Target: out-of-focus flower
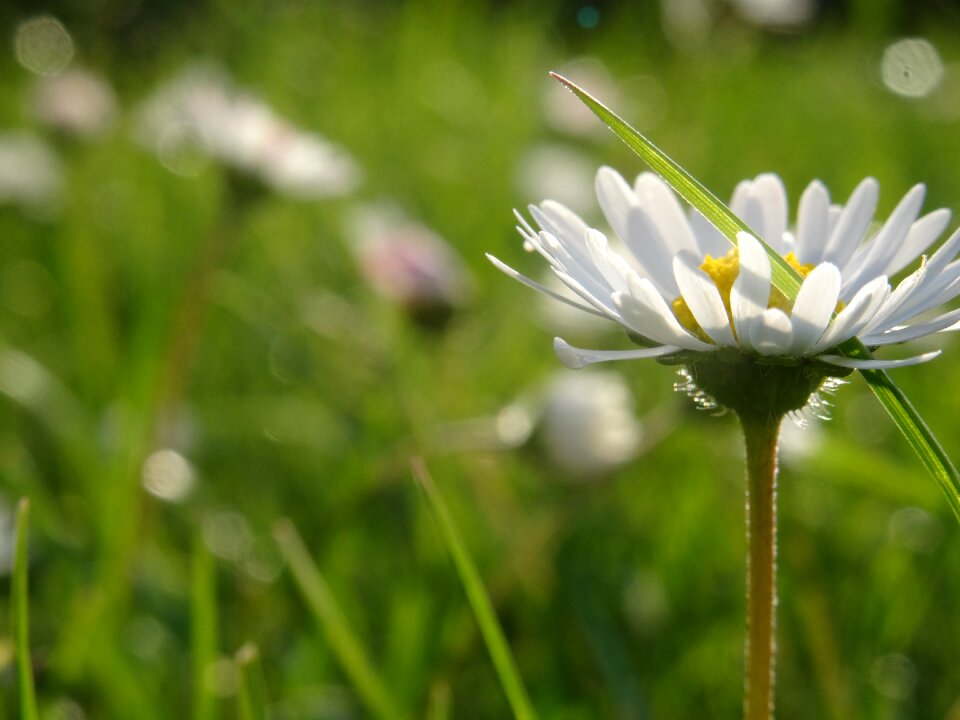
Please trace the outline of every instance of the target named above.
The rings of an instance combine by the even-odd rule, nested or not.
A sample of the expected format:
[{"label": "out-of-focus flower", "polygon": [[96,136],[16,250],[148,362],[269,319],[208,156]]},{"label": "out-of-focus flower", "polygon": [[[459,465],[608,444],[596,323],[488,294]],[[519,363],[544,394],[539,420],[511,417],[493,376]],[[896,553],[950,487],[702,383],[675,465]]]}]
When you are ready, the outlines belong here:
[{"label": "out-of-focus flower", "polygon": [[594,170],[595,164],[583,153],[566,145],[556,144],[542,144],[533,147],[524,154],[520,160],[517,171],[517,179],[520,190],[528,196],[553,198],[579,213],[584,213],[590,211]]},{"label": "out-of-focus flower", "polygon": [[460,258],[450,245],[433,231],[409,219],[399,210],[388,205],[372,205],[359,207],[353,215],[349,230],[352,245],[362,274],[373,290],[383,297],[404,307],[416,317],[426,320],[443,319],[453,310],[463,305],[472,291],[472,281]]},{"label": "out-of-focus flower", "polygon": [[[563,86],[551,79],[544,82],[543,109],[546,121],[553,129],[566,134],[582,137],[593,137],[605,135],[607,130],[584,104],[579,101]],[[592,88],[593,93],[611,104],[620,104],[620,91],[604,65],[598,60],[589,56],[571,61],[560,68],[559,72],[579,85]]]},{"label": "out-of-focus flower", "polygon": [[661,20],[665,37],[676,46],[685,48],[698,45],[708,37],[713,23],[711,12],[711,7],[706,0],[661,0]]},{"label": "out-of-focus flower", "polygon": [[811,21],[815,17],[816,6],[814,0],[732,0],[733,4],[745,19],[757,25],[773,29],[786,30],[798,29]]},{"label": "out-of-focus flower", "polygon": [[31,134],[17,131],[0,133],[0,202],[17,203],[37,211],[47,211],[59,200],[63,183],[63,171],[61,161],[52,149],[43,141]]},{"label": "out-of-focus flower", "polygon": [[[257,178],[278,192],[302,199],[341,195],[351,192],[357,186],[361,174],[358,165],[344,150],[315,134],[303,132],[275,114],[270,107],[258,99],[236,89],[224,74],[208,67],[191,67],[156,91],[141,108],[139,137],[143,143],[157,152],[161,159],[182,157],[183,151],[202,153]],[[178,169],[175,162],[170,169]]]},{"label": "out-of-focus flower", "polygon": [[45,76],[38,79],[33,89],[29,103],[30,112],[40,121],[67,134],[88,138],[102,135],[111,128],[115,120],[117,105],[113,90],[105,78],[88,70],[74,68],[57,75]]},{"label": "out-of-focus flower", "polygon": [[619,374],[610,372],[595,372],[578,374],[563,372],[556,375],[549,381],[544,392],[542,413],[538,430],[547,453],[553,462],[575,477],[590,477],[611,469],[631,459],[638,450],[643,430],[635,416],[631,393]]}]

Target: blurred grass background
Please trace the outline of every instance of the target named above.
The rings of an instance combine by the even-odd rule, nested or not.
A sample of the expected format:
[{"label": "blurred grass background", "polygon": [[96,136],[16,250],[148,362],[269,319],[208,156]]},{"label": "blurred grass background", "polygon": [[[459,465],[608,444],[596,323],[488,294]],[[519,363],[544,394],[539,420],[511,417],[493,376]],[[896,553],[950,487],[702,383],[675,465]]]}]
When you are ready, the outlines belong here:
[{"label": "blurred grass background", "polygon": [[[270,718],[369,717],[288,574],[270,532],[280,517],[292,519],[397,704],[396,717],[498,718],[510,714],[437,529],[409,473],[410,456],[423,454],[483,574],[536,707],[544,718],[721,718],[740,713],[743,636],[743,470],[736,422],[699,413],[673,389],[674,370],[650,362],[619,365],[650,439],[638,459],[584,481],[552,462],[536,439],[517,449],[463,441],[463,421],[489,418],[537,389],[559,367],[549,343],[557,332],[533,292],[500,276],[482,257],[486,250],[535,275],[541,266],[522,252],[510,210],[543,199],[542,182],[564,172],[529,167],[531,148],[574,160],[569,173],[608,162],[629,177],[643,170],[625,147],[604,132],[564,132],[546,108],[550,69],[604,67],[610,84],[594,90],[723,198],[740,179],[773,170],[784,178],[793,206],[809,179],[821,178],[841,202],[864,175],[881,180],[881,218],[916,181],[929,184],[927,207],[960,208],[960,9],[947,2],[827,2],[788,33],[759,23],[726,2],[627,3],[387,2],[20,2],[0,8],[5,48],[0,54],[0,130],[28,129],[49,143],[63,164],[59,197],[40,206],[0,205],[0,497],[8,509],[24,494],[32,499],[31,596],[33,657],[42,718],[235,717],[239,703],[231,655],[249,641],[260,648]],[[945,502],[859,379],[838,392],[834,420],[813,426],[781,468],[779,718],[960,719],[960,534]],[[214,160],[178,176],[135,139],[137,108],[156,87],[198,60],[214,64],[293,123],[343,146],[364,170],[363,183],[349,195],[304,202],[254,187]],[[428,327],[366,285],[351,247],[349,220],[358,203],[386,200],[449,241],[472,275],[472,300],[441,326]],[[16,60],[16,29],[39,14],[53,14],[73,36],[75,64],[101,72],[117,93],[118,117],[109,132],[82,141],[41,126],[26,107],[37,76]],[[896,375],[954,458],[960,458],[957,342],[945,337],[943,358]],[[921,98],[898,95],[881,81],[881,59],[891,42],[919,35],[934,45],[945,67],[940,82]],[[144,462],[158,450],[173,450],[196,477],[190,493],[171,502],[143,489]],[[16,717],[10,625],[0,620],[0,717]],[[572,342],[622,344],[616,331],[563,332]],[[9,574],[2,576],[0,618],[8,617]],[[588,196],[581,207],[595,221],[598,212]]]}]

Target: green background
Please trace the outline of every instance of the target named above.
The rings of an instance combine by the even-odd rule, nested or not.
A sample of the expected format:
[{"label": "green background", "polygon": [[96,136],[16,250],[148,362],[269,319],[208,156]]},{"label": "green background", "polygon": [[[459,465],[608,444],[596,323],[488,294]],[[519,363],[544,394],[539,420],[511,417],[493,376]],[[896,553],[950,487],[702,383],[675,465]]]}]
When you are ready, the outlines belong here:
[{"label": "green background", "polygon": [[[542,199],[516,181],[521,157],[538,142],[556,143],[631,176],[644,169],[610,134],[570,137],[550,128],[541,105],[551,71],[585,55],[601,61],[621,88],[616,109],[724,199],[739,180],[768,170],[781,174],[793,205],[808,181],[820,177],[841,202],[867,174],[881,181],[881,218],[916,181],[928,183],[927,208],[960,208],[960,12],[947,3],[832,2],[804,29],[788,35],[754,27],[719,1],[703,37],[670,42],[658,3],[597,3],[594,28],[579,3],[415,2],[100,2],[8,3],[0,12],[0,116],[3,128],[36,127],[23,105],[35,77],[15,62],[11,38],[18,23],[42,11],[57,15],[75,38],[76,64],[100,70],[116,87],[122,114],[112,133],[88,143],[50,136],[67,169],[62,206],[47,217],[0,205],[0,497],[32,499],[31,606],[33,661],[44,718],[236,717],[236,692],[199,665],[253,641],[260,649],[270,718],[361,718],[369,715],[286,571],[270,532],[281,517],[293,520],[397,704],[397,717],[475,718],[507,718],[509,710],[433,518],[408,469],[411,455],[423,455],[481,570],[533,701],[543,718],[727,718],[740,713],[743,630],[743,464],[735,420],[703,414],[673,390],[674,371],[650,361],[619,365],[655,441],[635,462],[589,481],[576,481],[551,463],[535,441],[520,449],[463,449],[444,440],[450,423],[495,414],[559,368],[536,294],[499,274],[482,256],[486,251],[535,276],[541,263],[522,251],[510,210]],[[817,424],[818,450],[781,467],[779,718],[960,719],[960,529],[940,494],[860,379],[838,391],[833,420]],[[350,197],[307,202],[240,190],[229,172],[213,162],[194,178],[174,176],[132,138],[135,107],[154,87],[196,59],[215,62],[285,117],[344,146],[364,168],[364,184]],[[343,225],[355,203],[386,198],[446,238],[464,259],[475,281],[472,301],[441,328],[424,328],[362,283]],[[944,336],[940,360],[895,375],[955,459],[960,457],[957,341]],[[879,79],[882,52],[893,40],[919,34],[934,43],[947,68],[940,86],[922,100],[896,96]],[[173,445],[197,469],[197,488],[183,504],[165,503],[142,490],[139,468],[150,451]],[[16,716],[6,576],[0,582],[0,715]],[[41,392],[24,397],[9,385],[28,357],[49,374]],[[211,545],[211,528],[225,527],[240,550]],[[614,327],[595,346],[627,346]],[[26,281],[7,269],[32,267]]]}]

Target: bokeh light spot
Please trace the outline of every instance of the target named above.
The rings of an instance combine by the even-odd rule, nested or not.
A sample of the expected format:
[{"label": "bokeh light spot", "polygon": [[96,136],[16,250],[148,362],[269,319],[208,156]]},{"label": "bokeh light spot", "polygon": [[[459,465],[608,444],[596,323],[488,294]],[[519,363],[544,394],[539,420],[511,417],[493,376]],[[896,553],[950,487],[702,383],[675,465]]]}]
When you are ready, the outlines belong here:
[{"label": "bokeh light spot", "polygon": [[905,700],[912,694],[918,679],[916,667],[909,657],[899,653],[889,653],[877,659],[871,667],[871,680],[876,690],[882,695],[893,700]]},{"label": "bokeh light spot", "polygon": [[231,511],[219,511],[208,516],[203,520],[202,535],[205,543],[212,553],[219,557],[232,562],[239,562],[247,556],[253,542],[253,536],[248,522],[241,514]]},{"label": "bokeh light spot", "polygon": [[909,38],[892,43],[884,52],[881,67],[883,83],[893,92],[906,97],[924,97],[933,91],[941,81],[944,73],[944,67],[936,48],[926,40],[918,38]]},{"label": "bokeh light spot", "polygon": [[148,456],[144,462],[142,472],[142,484],[147,491],[158,498],[172,502],[178,502],[184,499],[190,492],[194,484],[195,476],[193,469],[188,460],[172,449],[161,449]]},{"label": "bokeh light spot", "polygon": [[18,61],[28,70],[41,75],[55,75],[67,67],[74,55],[74,43],[66,28],[53,16],[42,16],[25,21],[18,26],[14,40],[15,53]]},{"label": "bokeh light spot", "polygon": [[600,13],[599,9],[592,5],[587,4],[579,8],[576,17],[577,24],[584,29],[592,29],[597,27],[600,21]]}]

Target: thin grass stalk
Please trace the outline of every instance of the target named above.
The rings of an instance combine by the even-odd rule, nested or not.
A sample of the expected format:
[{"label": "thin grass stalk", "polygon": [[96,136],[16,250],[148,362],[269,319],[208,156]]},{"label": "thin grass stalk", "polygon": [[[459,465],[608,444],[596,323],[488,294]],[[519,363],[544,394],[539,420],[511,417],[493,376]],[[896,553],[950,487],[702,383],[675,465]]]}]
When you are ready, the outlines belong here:
[{"label": "thin grass stalk", "polygon": [[38,720],[37,702],[29,643],[29,598],[28,575],[28,531],[30,502],[28,498],[22,498],[18,504],[16,514],[15,542],[11,606],[15,648],[20,717],[24,720]]},{"label": "thin grass stalk", "polygon": [[319,624],[334,654],[352,683],[358,695],[373,716],[385,720],[397,720],[407,715],[375,670],[320,571],[307,550],[293,523],[285,519],[277,523],[274,529],[274,535],[283,556],[310,610]]},{"label": "thin grass stalk", "polygon": [[416,458],[412,463],[413,474],[424,491],[430,507],[438,522],[444,542],[452,557],[502,686],[517,720],[533,720],[537,717],[521,678],[493,608],[492,603],[473,561],[445,503],[432,480],[422,460]]},{"label": "thin grass stalk", "polygon": [[251,643],[246,643],[235,653],[234,660],[238,677],[238,714],[241,720],[266,720],[266,699],[265,686],[259,652],[256,646]]},{"label": "thin grass stalk", "polygon": [[194,540],[191,574],[190,617],[190,637],[193,680],[192,713],[193,720],[215,720],[217,712],[217,701],[207,674],[218,656],[217,607],[216,598],[215,561],[198,532]]}]

